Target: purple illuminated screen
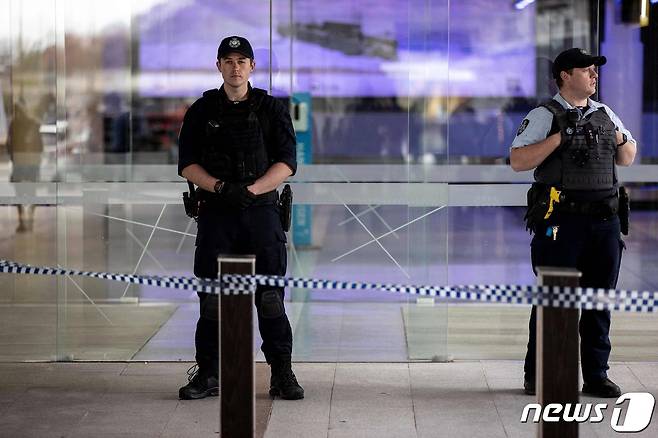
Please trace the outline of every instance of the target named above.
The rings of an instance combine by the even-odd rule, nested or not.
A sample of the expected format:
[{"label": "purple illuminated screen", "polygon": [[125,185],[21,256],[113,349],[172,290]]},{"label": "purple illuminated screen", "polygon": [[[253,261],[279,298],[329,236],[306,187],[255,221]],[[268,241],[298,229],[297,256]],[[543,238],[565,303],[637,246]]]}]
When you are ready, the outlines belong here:
[{"label": "purple illuminated screen", "polygon": [[[533,96],[535,92],[535,11],[533,5],[518,11],[509,0],[473,0],[458,2],[413,0],[335,0],[328,2],[313,0],[295,0],[292,23],[287,1],[285,8],[272,1],[272,81],[274,89],[311,92],[316,97],[389,96],[459,96],[470,97]],[[214,65],[219,38],[239,33],[249,38],[256,52],[257,71],[251,79],[254,86],[269,87],[269,51],[270,41],[269,8],[260,0],[224,0],[220,3],[210,0],[196,0],[177,4],[173,2],[157,6],[138,18],[139,40],[139,93],[144,96],[195,96],[205,89],[218,86],[220,79]]]}]

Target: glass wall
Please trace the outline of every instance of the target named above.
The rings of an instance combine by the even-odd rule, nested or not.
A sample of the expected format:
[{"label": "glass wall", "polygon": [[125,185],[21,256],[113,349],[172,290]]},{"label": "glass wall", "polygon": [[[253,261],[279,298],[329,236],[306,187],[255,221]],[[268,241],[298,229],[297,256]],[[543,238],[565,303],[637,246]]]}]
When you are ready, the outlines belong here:
[{"label": "glass wall", "polygon": [[[57,42],[55,1],[26,1],[22,2],[3,2],[0,17],[0,83],[0,138],[1,146],[0,173],[2,249],[0,258],[26,262],[37,265],[52,265],[57,263],[58,246],[56,237],[57,213],[54,185],[49,183],[56,172],[55,167],[45,163],[56,163],[57,149]],[[2,360],[54,359],[56,353],[58,310],[58,280],[54,277],[30,278],[23,276],[1,274],[2,280],[0,290],[2,339],[0,348]]]},{"label": "glass wall", "polygon": [[[299,171],[291,180],[295,196],[293,227],[288,237],[288,275],[331,279],[419,284],[534,284],[523,221],[525,193],[532,178],[531,172],[514,173],[508,166],[509,147],[525,114],[557,91],[550,77],[551,60],[563,49],[575,46],[609,57],[601,72],[599,98],[613,108],[637,138],[641,150],[633,167],[619,171],[621,180],[631,187],[636,212],[618,287],[629,289],[658,287],[649,248],[656,237],[654,161],[658,155],[657,45],[658,5],[652,3],[646,21],[626,16],[615,1],[405,0],[338,0],[327,4],[311,0],[265,1],[261,0],[119,1],[106,4],[76,0],[5,0],[0,6],[0,258],[33,265],[139,274],[192,275],[196,225],[183,211],[181,196],[187,185],[177,176],[178,134],[185,110],[206,90],[221,85],[214,63],[219,39],[232,34],[245,35],[255,48],[256,68],[251,82],[289,105],[297,134]],[[81,278],[0,274],[0,360],[193,360],[197,294]],[[295,333],[296,360],[393,361],[523,357],[529,308],[454,303],[376,292],[291,290],[287,302]],[[655,319],[631,320],[630,337],[655,325]],[[650,351],[622,348],[620,357],[650,357]]]}]

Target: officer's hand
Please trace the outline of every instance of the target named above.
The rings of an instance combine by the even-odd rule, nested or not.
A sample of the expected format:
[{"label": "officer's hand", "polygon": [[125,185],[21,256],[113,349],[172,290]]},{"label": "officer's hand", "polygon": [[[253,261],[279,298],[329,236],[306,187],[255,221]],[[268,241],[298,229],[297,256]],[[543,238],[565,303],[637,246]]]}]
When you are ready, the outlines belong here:
[{"label": "officer's hand", "polygon": [[550,138],[552,137],[555,141],[556,149],[565,145],[573,131],[574,124],[569,121],[566,113],[562,114],[563,115],[556,116],[556,121],[559,128],[558,132],[549,137]]},{"label": "officer's hand", "polygon": [[223,188],[221,194],[227,204],[232,207],[238,209],[245,209],[252,205],[256,198],[256,196],[247,190],[247,184],[231,183],[227,182]]}]

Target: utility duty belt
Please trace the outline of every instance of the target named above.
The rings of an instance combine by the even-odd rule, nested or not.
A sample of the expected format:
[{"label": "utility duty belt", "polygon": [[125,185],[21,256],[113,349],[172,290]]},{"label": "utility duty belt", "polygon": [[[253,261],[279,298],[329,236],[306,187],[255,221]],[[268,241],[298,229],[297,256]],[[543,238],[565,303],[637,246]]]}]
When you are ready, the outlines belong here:
[{"label": "utility duty belt", "polygon": [[566,201],[558,207],[558,212],[579,215],[583,215],[604,218],[610,217],[616,215],[619,210],[619,198],[617,194],[612,195],[614,196],[601,200],[595,201]]},{"label": "utility duty belt", "polygon": [[[220,195],[203,190],[199,188],[195,188],[193,184],[188,181],[189,191],[183,193],[183,201],[186,215],[198,221],[200,211],[203,204],[213,207],[219,207],[223,205],[223,199]],[[252,205],[253,206],[270,205],[279,204],[279,197],[277,191],[275,190],[263,194],[257,195]]]},{"label": "utility duty belt", "polygon": [[[293,194],[289,184],[286,184],[280,196],[276,190],[271,191],[257,196],[252,205],[252,206],[273,205],[277,206],[282,227],[284,232],[290,231],[292,211]],[[187,215],[197,221],[203,203],[212,207],[221,207],[223,204],[222,196],[217,194],[205,191],[201,189],[196,189],[192,183],[188,180],[189,192],[183,192],[184,207]]]},{"label": "utility duty belt", "polygon": [[[274,190],[269,192],[258,195],[251,206],[256,206],[276,204],[278,200],[278,194],[276,190]],[[214,205],[221,206],[223,203],[222,195],[205,191],[206,190],[199,190],[200,194],[200,198],[202,202],[206,202],[211,205],[216,206]]]},{"label": "utility duty belt", "polygon": [[561,214],[579,215],[602,219],[619,215],[622,234],[628,235],[629,201],[629,197],[624,187],[620,187],[619,191],[606,198],[591,201],[572,199],[569,194],[557,189],[556,187],[538,183],[533,183],[527,194],[527,210],[524,218],[526,222],[526,229],[532,233],[551,224],[555,223],[557,217]]}]

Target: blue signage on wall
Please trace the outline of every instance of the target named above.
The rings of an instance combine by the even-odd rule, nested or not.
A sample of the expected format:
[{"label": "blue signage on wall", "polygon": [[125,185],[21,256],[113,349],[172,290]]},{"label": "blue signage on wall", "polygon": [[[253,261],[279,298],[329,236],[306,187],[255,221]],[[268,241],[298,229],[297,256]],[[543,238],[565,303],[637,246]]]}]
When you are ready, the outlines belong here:
[{"label": "blue signage on wall", "polygon": [[[298,164],[308,164],[312,163],[312,118],[311,97],[310,93],[294,93],[291,100],[291,106],[290,110],[294,128],[296,133],[297,147],[297,158]],[[295,245],[302,246],[310,246],[312,243],[312,207],[309,205],[304,205],[294,204],[292,214],[292,238]]]}]

